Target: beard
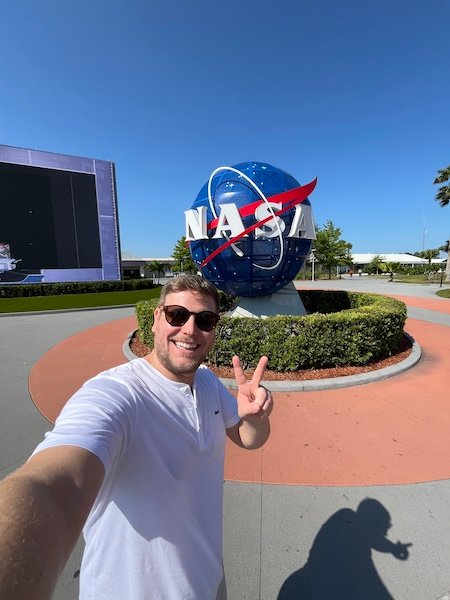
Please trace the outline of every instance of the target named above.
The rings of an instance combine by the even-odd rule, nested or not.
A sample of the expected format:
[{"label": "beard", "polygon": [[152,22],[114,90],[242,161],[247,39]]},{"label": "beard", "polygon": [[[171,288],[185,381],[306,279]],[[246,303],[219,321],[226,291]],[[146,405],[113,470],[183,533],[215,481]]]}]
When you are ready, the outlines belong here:
[{"label": "beard", "polygon": [[[210,348],[207,348],[205,352],[200,355],[198,355],[191,357],[181,357],[176,360],[170,355],[169,348],[164,344],[159,342],[155,335],[154,342],[154,351],[157,359],[162,366],[169,372],[176,376],[182,377],[196,372],[199,366],[203,363]],[[170,341],[169,346],[173,343]]]}]

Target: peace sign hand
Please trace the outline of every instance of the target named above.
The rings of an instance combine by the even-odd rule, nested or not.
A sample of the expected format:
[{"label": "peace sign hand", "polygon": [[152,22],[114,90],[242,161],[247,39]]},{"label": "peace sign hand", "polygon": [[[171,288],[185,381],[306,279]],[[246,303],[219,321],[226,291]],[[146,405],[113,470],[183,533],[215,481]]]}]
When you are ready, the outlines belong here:
[{"label": "peace sign hand", "polygon": [[265,356],[261,357],[252,377],[251,381],[247,381],[240,360],[238,356],[234,356],[232,362],[234,369],[235,377],[238,387],[237,399],[239,416],[243,420],[247,420],[255,418],[265,418],[269,416],[272,410],[272,396],[269,390],[259,384],[262,379],[269,359]]}]

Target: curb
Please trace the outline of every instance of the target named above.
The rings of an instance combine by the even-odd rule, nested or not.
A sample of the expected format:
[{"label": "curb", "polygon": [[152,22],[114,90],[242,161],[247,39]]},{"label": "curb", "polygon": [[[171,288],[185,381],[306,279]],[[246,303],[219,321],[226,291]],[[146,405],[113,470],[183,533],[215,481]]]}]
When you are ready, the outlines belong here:
[{"label": "curb", "polygon": [[[416,365],[421,358],[422,353],[420,345],[408,334],[404,333],[412,343],[412,350],[409,356],[402,361],[393,365],[365,373],[340,377],[314,380],[290,381],[267,381],[263,380],[264,387],[273,392],[287,392],[316,391],[356,386],[371,383],[392,377],[401,374]],[[122,346],[124,356],[130,361],[138,357],[130,350],[130,342],[136,330],[132,330],[128,335]],[[237,390],[236,380],[232,379],[220,378],[220,380],[228,389]]]}]

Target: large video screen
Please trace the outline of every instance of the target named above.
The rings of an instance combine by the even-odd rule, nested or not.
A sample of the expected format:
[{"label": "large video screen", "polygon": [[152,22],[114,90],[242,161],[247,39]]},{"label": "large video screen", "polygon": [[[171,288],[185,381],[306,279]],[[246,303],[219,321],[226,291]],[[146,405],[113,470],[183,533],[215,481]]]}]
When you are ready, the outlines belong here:
[{"label": "large video screen", "polygon": [[20,269],[59,269],[102,268],[101,259],[97,204],[94,175],[12,165],[0,163],[0,195],[1,201],[0,240],[7,240],[14,257],[21,260]]},{"label": "large video screen", "polygon": [[21,279],[18,274],[40,274],[39,280],[43,282],[112,279],[120,279],[120,253],[115,188],[114,165],[108,162],[10,147],[0,145],[0,244],[9,246],[10,260],[3,260],[3,266],[0,270],[0,283]]}]

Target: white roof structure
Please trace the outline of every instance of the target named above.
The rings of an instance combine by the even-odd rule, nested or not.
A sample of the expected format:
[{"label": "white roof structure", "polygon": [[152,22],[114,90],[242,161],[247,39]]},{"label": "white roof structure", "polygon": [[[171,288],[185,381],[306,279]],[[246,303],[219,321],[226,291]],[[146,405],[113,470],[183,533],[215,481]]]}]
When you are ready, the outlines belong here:
[{"label": "white roof structure", "polygon": [[172,264],[176,260],[172,257],[160,257],[156,258],[152,257],[147,258],[143,257],[126,257],[125,259],[123,256],[121,262],[126,264],[159,262]]},{"label": "white roof structure", "polygon": [[[372,253],[356,253],[352,255],[353,264],[362,264],[360,265],[369,264],[375,256],[380,256],[384,262],[391,263],[396,263],[404,265],[425,265],[429,264],[429,260],[405,253],[378,253],[380,254]],[[447,259],[432,259],[431,264],[442,264]]]},{"label": "white roof structure", "polygon": [[[366,265],[370,263],[375,256],[380,256],[383,262],[414,266],[415,265],[429,265],[429,260],[405,253],[352,253],[352,261],[354,265]],[[143,266],[152,262],[160,262],[167,265],[171,265],[175,263],[174,257],[160,257],[156,258],[152,257],[145,258],[141,257],[133,257],[129,256],[122,256],[122,266],[131,267],[136,267]],[[440,265],[446,262],[445,258],[441,259],[432,259],[431,263]],[[308,261],[312,260],[309,256]]]}]

